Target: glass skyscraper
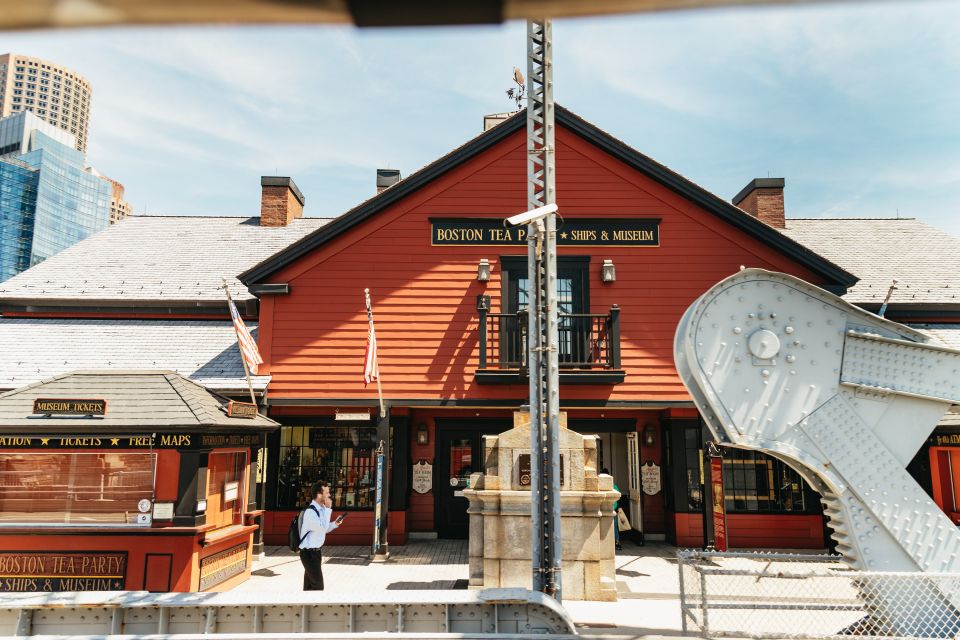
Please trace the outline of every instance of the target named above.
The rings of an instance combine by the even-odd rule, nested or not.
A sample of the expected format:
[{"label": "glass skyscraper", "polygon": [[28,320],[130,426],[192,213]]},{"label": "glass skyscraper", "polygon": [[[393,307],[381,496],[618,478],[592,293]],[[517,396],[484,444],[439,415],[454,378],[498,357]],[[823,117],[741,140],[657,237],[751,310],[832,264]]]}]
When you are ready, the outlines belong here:
[{"label": "glass skyscraper", "polygon": [[29,151],[20,155],[0,159],[0,282],[57,253],[109,225],[111,188],[107,182],[85,168],[83,153],[36,129],[29,131]]}]

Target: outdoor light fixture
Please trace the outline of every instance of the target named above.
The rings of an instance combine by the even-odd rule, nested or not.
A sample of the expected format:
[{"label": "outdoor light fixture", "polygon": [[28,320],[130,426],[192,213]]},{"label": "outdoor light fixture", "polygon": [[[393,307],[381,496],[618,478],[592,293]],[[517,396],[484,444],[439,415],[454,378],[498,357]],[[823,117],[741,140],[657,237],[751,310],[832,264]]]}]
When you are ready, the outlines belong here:
[{"label": "outdoor light fixture", "polygon": [[477,268],[477,281],[484,282],[489,281],[491,274],[491,266],[488,259],[480,259]]},{"label": "outdoor light fixture", "polygon": [[429,433],[426,424],[422,423],[418,426],[417,435],[417,444],[423,446],[427,445],[429,442]]},{"label": "outdoor light fixture", "polygon": [[647,446],[653,446],[656,442],[656,430],[653,424],[647,424],[644,429],[644,444]]},{"label": "outdoor light fixture", "polygon": [[602,282],[608,283],[611,282],[615,282],[616,278],[615,266],[612,260],[606,258],[603,262],[601,276],[602,274]]}]

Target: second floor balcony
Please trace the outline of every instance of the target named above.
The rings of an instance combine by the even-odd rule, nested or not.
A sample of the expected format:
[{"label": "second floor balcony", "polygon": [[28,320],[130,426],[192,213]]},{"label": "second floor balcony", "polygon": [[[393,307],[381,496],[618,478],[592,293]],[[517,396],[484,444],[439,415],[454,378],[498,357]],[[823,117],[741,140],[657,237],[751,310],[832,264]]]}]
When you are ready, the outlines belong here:
[{"label": "second floor balcony", "polygon": [[[558,314],[558,355],[561,384],[598,384],[607,385],[623,382],[625,374],[620,361],[620,309],[615,305],[605,314]],[[493,313],[488,310],[489,298],[481,295],[478,299],[479,325],[479,367],[476,372],[476,381],[486,384],[519,384],[528,382],[528,330],[529,314],[526,309],[513,313]]]}]

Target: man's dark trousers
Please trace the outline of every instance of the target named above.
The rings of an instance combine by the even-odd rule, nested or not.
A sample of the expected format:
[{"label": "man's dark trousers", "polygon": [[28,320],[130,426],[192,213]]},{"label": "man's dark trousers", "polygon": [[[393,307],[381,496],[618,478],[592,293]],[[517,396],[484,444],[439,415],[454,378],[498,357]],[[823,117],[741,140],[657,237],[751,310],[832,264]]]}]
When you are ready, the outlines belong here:
[{"label": "man's dark trousers", "polygon": [[313,549],[300,549],[300,556],[301,562],[304,568],[304,578],[303,587],[304,591],[315,590],[324,590],[324,584],[322,572],[322,552],[320,547]]}]

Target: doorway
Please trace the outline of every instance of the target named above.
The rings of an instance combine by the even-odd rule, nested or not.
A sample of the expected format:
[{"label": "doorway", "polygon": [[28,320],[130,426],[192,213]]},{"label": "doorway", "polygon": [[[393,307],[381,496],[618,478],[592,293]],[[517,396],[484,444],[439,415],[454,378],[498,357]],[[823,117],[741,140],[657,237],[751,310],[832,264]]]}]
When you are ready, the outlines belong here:
[{"label": "doorway", "polygon": [[434,474],[435,520],[438,537],[444,538],[467,539],[469,532],[468,500],[463,496],[463,490],[469,488],[470,474],[483,471],[482,448],[481,436],[501,433],[512,427],[510,420],[484,420],[464,421],[437,419],[436,462]]}]

